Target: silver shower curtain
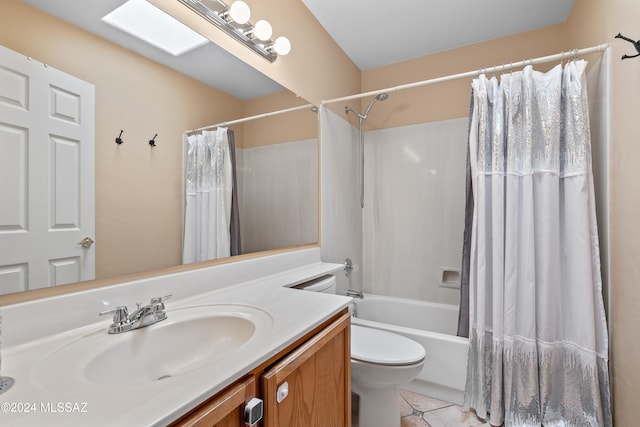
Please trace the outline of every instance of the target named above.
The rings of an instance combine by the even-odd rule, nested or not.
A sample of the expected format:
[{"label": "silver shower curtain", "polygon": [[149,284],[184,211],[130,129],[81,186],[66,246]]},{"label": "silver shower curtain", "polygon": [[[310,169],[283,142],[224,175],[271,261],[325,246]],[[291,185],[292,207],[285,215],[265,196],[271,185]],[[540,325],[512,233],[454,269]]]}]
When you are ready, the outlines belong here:
[{"label": "silver shower curtain", "polygon": [[185,216],[183,248],[183,264],[227,257],[231,256],[231,216],[233,185],[233,173],[227,128],[219,128],[215,131],[204,131],[200,134],[183,136],[187,147],[185,162]]},{"label": "silver shower curtain", "polygon": [[560,427],[611,426],[608,368],[608,340],[603,302],[591,161],[591,152],[584,61],[572,61],[564,69],[559,65],[547,73],[536,72],[530,67],[489,80],[484,75],[473,81],[473,110],[471,116],[469,150],[474,203],[469,266],[470,346],[464,406],[495,425]]}]

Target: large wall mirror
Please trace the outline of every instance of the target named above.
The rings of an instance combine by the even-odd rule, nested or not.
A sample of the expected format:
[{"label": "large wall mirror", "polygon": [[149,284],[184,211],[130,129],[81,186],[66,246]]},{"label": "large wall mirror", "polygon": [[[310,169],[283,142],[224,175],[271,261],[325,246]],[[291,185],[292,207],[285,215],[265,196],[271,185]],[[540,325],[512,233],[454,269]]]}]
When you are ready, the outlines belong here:
[{"label": "large wall mirror", "polygon": [[[178,56],[169,55],[100,21],[101,17],[123,4],[124,0],[5,0],[0,18],[0,45],[95,85],[95,237],[91,250],[95,250],[95,276],[97,280],[172,267],[182,264],[183,214],[183,133],[189,129],[307,104],[303,100],[210,42]],[[303,110],[230,126],[235,135],[239,209],[243,254],[318,243],[318,157],[317,114],[310,109]],[[23,287],[16,281],[15,288],[0,290],[4,294],[50,286],[45,282],[31,283],[27,279]],[[0,246],[0,257],[12,248]],[[148,144],[155,134],[155,147]],[[123,144],[114,142],[119,136]]]}]

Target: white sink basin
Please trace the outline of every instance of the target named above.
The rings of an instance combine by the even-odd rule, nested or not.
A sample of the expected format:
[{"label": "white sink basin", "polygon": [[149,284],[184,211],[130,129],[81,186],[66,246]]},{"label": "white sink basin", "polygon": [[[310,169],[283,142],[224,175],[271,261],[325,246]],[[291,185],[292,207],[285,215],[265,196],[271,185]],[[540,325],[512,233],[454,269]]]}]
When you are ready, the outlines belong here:
[{"label": "white sink basin", "polygon": [[257,308],[239,305],[207,305],[166,311],[168,319],[147,327],[119,334],[109,335],[105,328],[73,341],[44,357],[34,369],[34,381],[46,389],[56,389],[61,381],[66,382],[73,379],[98,386],[117,387],[127,387],[145,385],[184,374],[232,356],[247,344],[271,328],[272,320],[268,314]]},{"label": "white sink basin", "polygon": [[209,316],[173,323],[160,324],[155,328],[148,327],[128,332],[127,339],[106,349],[91,360],[85,368],[86,379],[92,383],[108,385],[125,385],[146,383],[187,372],[212,362],[236,350],[248,341],[255,332],[255,325],[248,319],[230,316]]}]

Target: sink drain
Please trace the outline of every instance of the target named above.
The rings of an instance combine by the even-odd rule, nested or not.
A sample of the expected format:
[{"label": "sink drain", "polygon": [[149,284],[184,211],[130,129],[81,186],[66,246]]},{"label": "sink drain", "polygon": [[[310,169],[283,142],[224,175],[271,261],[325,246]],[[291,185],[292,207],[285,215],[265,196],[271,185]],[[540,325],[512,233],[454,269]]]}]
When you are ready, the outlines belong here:
[{"label": "sink drain", "polygon": [[0,375],[0,395],[8,390],[14,385],[15,381],[13,378],[9,377],[1,377]]}]

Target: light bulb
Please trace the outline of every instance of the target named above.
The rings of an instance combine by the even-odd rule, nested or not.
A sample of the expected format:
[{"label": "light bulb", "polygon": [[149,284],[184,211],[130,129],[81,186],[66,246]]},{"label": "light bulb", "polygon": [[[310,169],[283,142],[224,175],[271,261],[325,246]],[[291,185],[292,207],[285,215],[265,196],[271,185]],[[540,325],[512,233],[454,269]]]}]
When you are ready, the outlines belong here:
[{"label": "light bulb", "polygon": [[272,28],[269,22],[265,20],[258,20],[255,25],[253,32],[255,36],[259,39],[263,41],[268,41],[272,34]]},{"label": "light bulb", "polygon": [[290,52],[291,48],[291,44],[287,37],[281,36],[279,36],[275,41],[273,46],[276,53],[283,56],[288,54]]},{"label": "light bulb", "polygon": [[233,21],[239,24],[245,24],[249,21],[250,17],[250,8],[244,1],[238,0],[233,2],[229,10],[229,15]]}]

